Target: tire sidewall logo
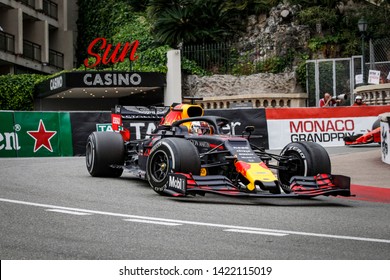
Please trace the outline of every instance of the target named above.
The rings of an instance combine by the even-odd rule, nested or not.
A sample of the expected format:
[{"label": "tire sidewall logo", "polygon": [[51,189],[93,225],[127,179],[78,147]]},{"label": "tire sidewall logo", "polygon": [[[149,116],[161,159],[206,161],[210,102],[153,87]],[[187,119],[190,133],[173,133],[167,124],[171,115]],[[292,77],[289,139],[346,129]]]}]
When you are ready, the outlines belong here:
[{"label": "tire sidewall logo", "polygon": [[283,150],[282,154],[283,154],[287,151],[294,151],[298,153],[302,159],[306,159],[306,158],[302,150],[299,148],[295,146],[292,146],[288,147],[289,148]]}]

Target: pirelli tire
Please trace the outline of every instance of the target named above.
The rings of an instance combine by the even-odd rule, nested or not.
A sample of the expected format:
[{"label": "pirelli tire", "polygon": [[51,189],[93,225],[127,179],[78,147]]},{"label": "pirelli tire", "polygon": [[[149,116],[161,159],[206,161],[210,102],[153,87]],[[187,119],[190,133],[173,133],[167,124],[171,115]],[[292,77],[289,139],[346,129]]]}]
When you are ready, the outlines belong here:
[{"label": "pirelli tire", "polygon": [[87,140],[86,149],[86,165],[87,169],[91,176],[96,177],[118,177],[122,175],[123,169],[119,167],[112,167],[115,166],[122,166],[124,163],[124,144],[122,136],[118,133],[112,132],[92,132],[89,136]]},{"label": "pirelli tire", "polygon": [[313,176],[322,173],[331,173],[331,162],[327,151],[320,144],[313,142],[292,142],[284,147],[280,154],[283,158],[279,162],[279,166],[282,169],[278,169],[278,177],[279,181],[282,185],[282,189],[287,193],[291,192],[289,187],[291,177],[296,176]]},{"label": "pirelli tire", "polygon": [[189,141],[182,138],[163,138],[154,145],[148,158],[146,170],[147,180],[154,191],[163,196],[168,183],[168,174],[174,172],[190,173],[194,175],[199,175],[200,173],[201,166],[199,154],[197,148]]}]

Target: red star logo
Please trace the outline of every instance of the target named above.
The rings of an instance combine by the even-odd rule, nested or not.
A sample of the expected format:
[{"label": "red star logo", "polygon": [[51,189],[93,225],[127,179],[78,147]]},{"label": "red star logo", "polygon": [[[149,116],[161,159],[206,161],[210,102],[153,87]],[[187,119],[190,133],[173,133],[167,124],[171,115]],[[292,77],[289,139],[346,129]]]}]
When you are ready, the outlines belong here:
[{"label": "red star logo", "polygon": [[53,151],[50,140],[57,132],[58,131],[47,131],[43,122],[41,118],[39,124],[37,131],[27,131],[27,132],[35,141],[34,149],[34,153],[38,151],[42,146],[45,147],[48,151],[53,152]]}]

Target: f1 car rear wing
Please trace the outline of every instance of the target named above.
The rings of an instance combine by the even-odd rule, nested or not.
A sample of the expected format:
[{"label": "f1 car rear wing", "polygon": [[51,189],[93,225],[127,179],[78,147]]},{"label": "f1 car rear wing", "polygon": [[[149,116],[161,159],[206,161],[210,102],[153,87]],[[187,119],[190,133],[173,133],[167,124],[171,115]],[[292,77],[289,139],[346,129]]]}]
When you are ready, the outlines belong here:
[{"label": "f1 car rear wing", "polygon": [[116,114],[121,115],[122,120],[146,120],[155,121],[159,120],[169,111],[170,107],[160,107],[152,106],[148,107],[144,106],[128,106],[116,105],[112,110],[112,114]]},{"label": "f1 car rear wing", "polygon": [[160,107],[152,106],[148,107],[142,106],[128,106],[116,105],[112,110],[111,117],[112,125],[112,129],[120,133],[125,141],[130,141],[130,132],[129,128],[124,126],[124,122],[127,123],[135,121],[158,122],[170,111],[170,107]]}]

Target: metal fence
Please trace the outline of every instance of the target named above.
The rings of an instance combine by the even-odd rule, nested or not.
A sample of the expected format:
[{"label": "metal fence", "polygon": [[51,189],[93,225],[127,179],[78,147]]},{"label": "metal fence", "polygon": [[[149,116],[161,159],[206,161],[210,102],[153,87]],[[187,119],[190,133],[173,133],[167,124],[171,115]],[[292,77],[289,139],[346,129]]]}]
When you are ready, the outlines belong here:
[{"label": "metal fence", "polygon": [[323,97],[323,94],[327,92],[332,94],[333,96],[342,100],[342,105],[351,105],[353,102],[353,91],[356,86],[360,86],[365,84],[369,84],[370,80],[369,78],[370,70],[375,70],[380,71],[380,83],[390,82],[390,37],[384,39],[367,41],[364,45],[367,55],[355,56],[348,58],[309,60],[306,63],[307,77],[306,84],[309,97],[307,105],[313,107],[319,105],[319,99]]},{"label": "metal fence", "polygon": [[49,64],[58,68],[63,69],[64,67],[64,54],[60,52],[54,51],[56,50],[49,49]]},{"label": "metal fence", "polygon": [[[390,82],[390,37],[378,40],[367,40],[363,43],[365,55],[354,56],[350,58],[344,58],[313,60],[308,60],[306,64],[307,76],[306,85],[309,98],[306,106],[318,106],[319,100],[325,92],[330,92],[333,96],[341,98],[343,105],[349,105],[353,103],[353,91],[355,87],[368,82],[370,70],[377,70],[381,72],[381,82]],[[211,74],[221,74],[248,75],[263,72],[268,72],[275,73],[284,71],[286,69],[292,69],[292,57],[287,56],[281,57],[275,55],[275,47],[266,42],[261,42],[254,44],[247,44],[244,48],[242,42],[237,43],[228,42],[222,43],[182,46],[182,66],[188,63],[195,64],[202,69]],[[363,79],[356,79],[362,74],[364,75]]]},{"label": "metal fence", "polygon": [[278,63],[281,64],[280,67],[286,67],[285,62],[282,66],[281,60],[274,55],[274,48],[268,44],[261,42],[244,46],[240,43],[225,42],[221,43],[183,46],[182,51],[182,60],[190,61],[207,72],[213,74],[234,74],[247,75],[261,72],[274,71],[278,68]]},{"label": "metal fence", "polygon": [[0,50],[7,52],[14,53],[15,49],[15,39],[14,35],[6,33],[7,32],[0,31]]},{"label": "metal fence", "polygon": [[306,61],[307,71],[307,92],[309,97],[307,105],[311,107],[317,106],[322,95],[326,92],[342,100],[343,104],[350,105],[351,101],[351,96],[354,86],[352,75],[354,66],[353,65],[353,58],[342,58],[338,59],[332,59],[310,60]]},{"label": "metal fence", "polygon": [[50,17],[55,18],[53,19],[58,19],[58,5],[52,1],[48,0],[43,0],[43,12]]},{"label": "metal fence", "polygon": [[36,61],[41,62],[41,46],[35,43],[31,42],[27,40],[23,40],[23,57]]},{"label": "metal fence", "polygon": [[381,72],[381,82],[390,82],[390,76],[389,78],[390,68],[390,38],[384,38],[386,39],[374,40],[369,40],[369,55],[368,60],[365,64],[368,69],[367,74],[371,70],[377,70]]}]

